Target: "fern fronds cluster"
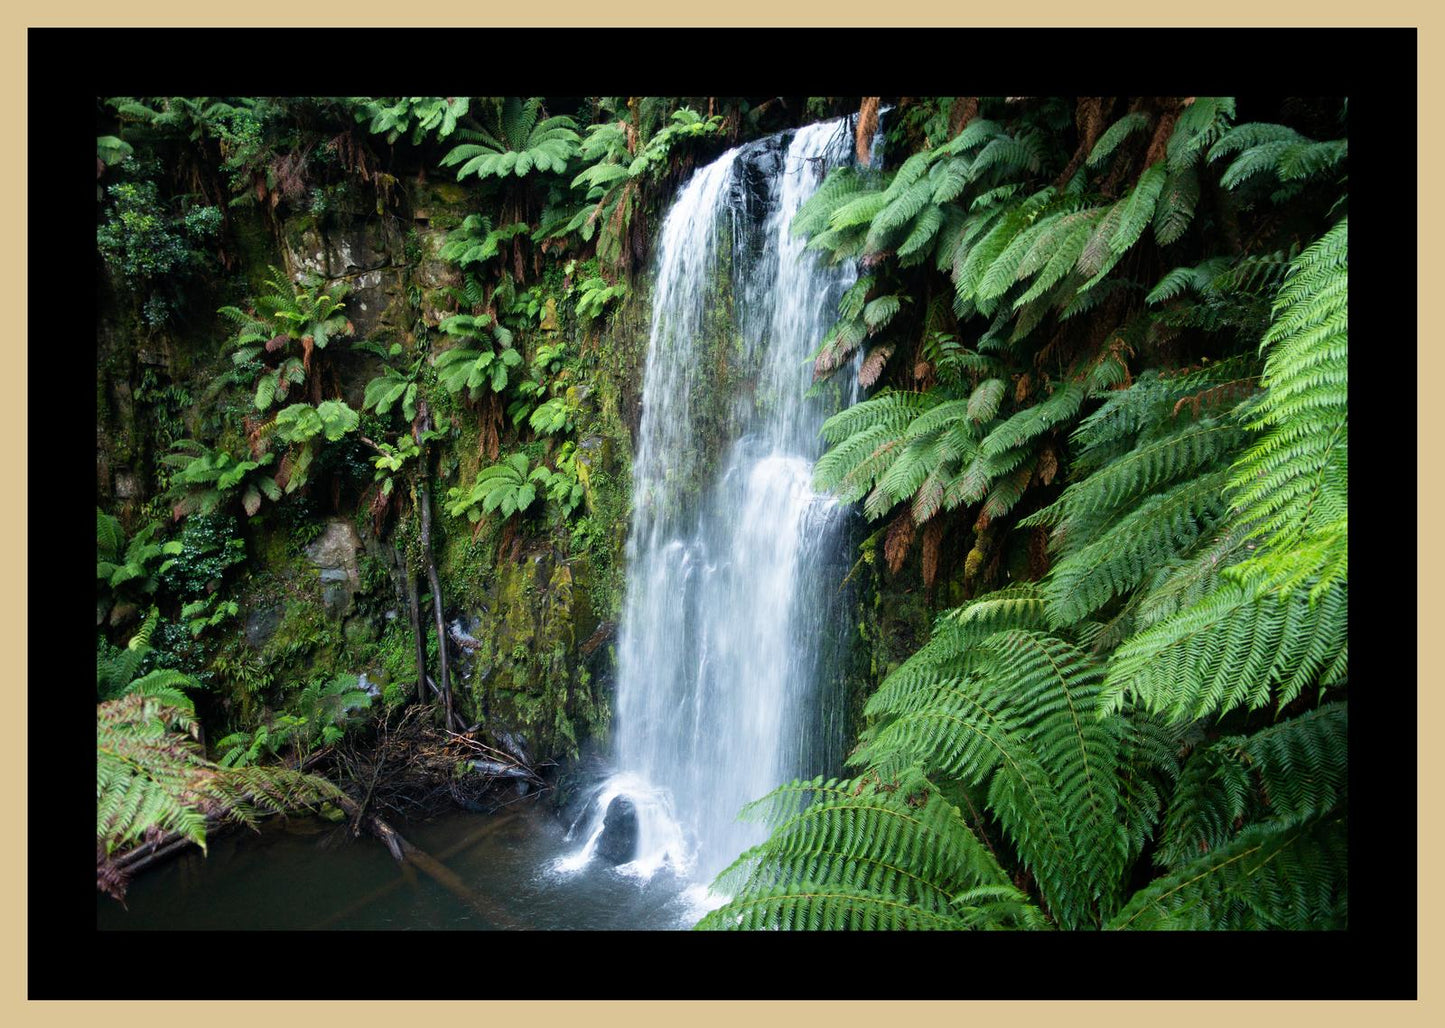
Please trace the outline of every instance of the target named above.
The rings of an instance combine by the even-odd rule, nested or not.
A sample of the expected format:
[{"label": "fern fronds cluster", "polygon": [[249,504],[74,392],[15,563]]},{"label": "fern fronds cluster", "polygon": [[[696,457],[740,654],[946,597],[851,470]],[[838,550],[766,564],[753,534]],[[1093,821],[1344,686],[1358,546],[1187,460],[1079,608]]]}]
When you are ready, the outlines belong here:
[{"label": "fern fronds cluster", "polygon": [[456,176],[459,181],[472,174],[480,178],[514,176],[524,177],[534,171],[562,173],[581,140],[572,118],[563,115],[541,118],[543,100],[539,97],[528,98],[506,97],[490,129],[460,129],[456,136],[472,140],[451,149],[440,162],[445,167],[460,165]]},{"label": "fern fronds cluster", "polygon": [[121,899],[126,881],[112,859],[132,845],[174,834],[206,848],[207,821],[235,821],[254,826],[260,814],[310,806],[339,795],[339,791],[324,779],[281,768],[224,769],[206,759],[196,739],[199,729],[189,700],[174,692],[141,687],[120,698],[97,705],[97,818],[98,888]]},{"label": "fern fronds cluster", "polygon": [[[839,796],[836,782],[793,783],[768,798],[775,833],[717,882],[734,897],[702,927],[953,927],[937,894],[899,885],[893,871],[939,843],[937,826],[868,819],[857,805],[885,783],[955,801],[973,813],[949,824],[983,847],[1043,923],[1066,928],[1309,929],[1346,927],[1348,802],[1347,221],[1341,216],[1310,245],[1267,231],[1228,252],[1209,251],[1197,214],[1210,201],[1239,216],[1264,199],[1275,205],[1314,203],[1340,175],[1347,148],[1268,123],[1235,124],[1232,98],[1199,98],[1171,107],[1143,103],[1088,130],[1060,178],[1040,182],[1048,146],[1021,128],[978,119],[888,171],[837,171],[794,223],[815,247],[868,265],[819,353],[818,372],[831,372],[868,338],[867,304],[899,294],[918,252],[899,245],[915,231],[935,242],[933,266],[950,277],[957,329],[930,321],[915,358],[922,386],[896,373],[872,396],[828,419],[816,481],[880,520],[902,503],[914,524],[966,510],[974,533],[963,582],[1007,524],[1047,536],[1047,569],[1036,582],[1008,582],[937,618],[929,641],[885,678],[869,699],[852,766],[869,788]],[[1174,346],[1210,356],[1138,366],[1143,357]],[[906,309],[888,304],[891,346]],[[819,807],[814,833],[800,796]],[[982,875],[958,893],[997,885]],[[935,340],[955,341],[947,360]]]},{"label": "fern fronds cluster", "polygon": [[744,854],[719,876],[719,885],[739,890],[738,897],[708,914],[698,927],[733,929],[896,929],[925,930],[1043,926],[1043,919],[967,826],[958,809],[914,770],[890,781],[873,776],[789,783],[748,808],[742,816],[775,826],[768,841]]}]

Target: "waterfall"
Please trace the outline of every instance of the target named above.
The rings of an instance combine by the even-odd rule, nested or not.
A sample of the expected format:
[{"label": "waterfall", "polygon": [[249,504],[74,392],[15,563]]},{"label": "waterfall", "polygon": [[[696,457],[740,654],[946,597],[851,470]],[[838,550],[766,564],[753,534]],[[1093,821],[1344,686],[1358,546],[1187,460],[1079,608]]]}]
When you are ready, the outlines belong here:
[{"label": "waterfall", "polygon": [[753,142],[729,151],[691,176],[668,212],[659,239],[640,428],[633,470],[633,518],[627,548],[627,589],[619,636],[614,738],[616,774],[601,786],[573,834],[582,845],[565,863],[578,868],[593,856],[614,799],[626,798],[638,840],[623,868],[646,877],[662,866],[704,884],[766,831],[736,820],[739,808],[792,777],[836,769],[841,762],[841,701],[822,688],[826,633],[846,567],[841,550],[845,510],[812,489],[812,466],[820,452],[819,427],[839,400],[811,396],[812,354],[836,316],[837,302],[854,277],[850,268],[828,266],[789,232],[793,216],[831,167],[847,160],[852,148],[850,122],[837,119]]}]

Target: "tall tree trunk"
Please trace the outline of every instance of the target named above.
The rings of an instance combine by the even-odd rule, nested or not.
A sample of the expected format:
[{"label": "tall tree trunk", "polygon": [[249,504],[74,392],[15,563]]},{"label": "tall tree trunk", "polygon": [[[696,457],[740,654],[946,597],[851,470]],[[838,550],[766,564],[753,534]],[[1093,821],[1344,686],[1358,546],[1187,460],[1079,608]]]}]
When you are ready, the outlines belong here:
[{"label": "tall tree trunk", "polygon": [[[429,485],[428,458],[421,436],[432,429],[432,420],[425,399],[418,400],[418,415],[414,427],[414,437],[422,450],[419,460],[418,503],[420,514],[420,542],[429,585],[431,589],[438,643],[439,681],[445,712],[445,723],[449,729],[459,727],[454,712],[450,684],[443,597],[433,555],[431,540],[431,505]],[[424,679],[424,668],[419,667],[419,685]]]},{"label": "tall tree trunk", "polygon": [[405,555],[398,550],[396,552],[398,567],[402,577],[410,624],[416,648],[416,671],[417,675],[416,692],[418,702],[428,702],[428,695],[426,689],[427,667],[425,634],[422,626],[416,578],[412,571]]}]

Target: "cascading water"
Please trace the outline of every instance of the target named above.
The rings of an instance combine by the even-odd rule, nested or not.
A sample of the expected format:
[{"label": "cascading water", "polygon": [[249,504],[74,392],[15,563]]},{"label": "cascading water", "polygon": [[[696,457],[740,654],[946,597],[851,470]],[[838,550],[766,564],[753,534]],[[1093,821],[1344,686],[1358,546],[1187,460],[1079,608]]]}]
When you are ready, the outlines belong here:
[{"label": "cascading water", "polygon": [[810,355],[832,322],[852,270],[824,265],[789,230],[794,215],[830,167],[846,160],[852,147],[848,121],[832,121],[743,145],[696,172],[674,201],[661,232],[634,481],[626,600],[620,629],[614,734],[616,774],[602,784],[573,834],[583,845],[561,864],[576,869],[591,860],[622,797],[637,839],[623,868],[646,877],[664,865],[703,884],[765,833],[735,819],[741,807],[792,777],[835,768],[841,760],[842,730],[837,698],[822,695],[825,624],[838,601],[842,508],[811,489],[812,466],[820,450],[819,426],[836,405],[807,395],[812,379]]}]

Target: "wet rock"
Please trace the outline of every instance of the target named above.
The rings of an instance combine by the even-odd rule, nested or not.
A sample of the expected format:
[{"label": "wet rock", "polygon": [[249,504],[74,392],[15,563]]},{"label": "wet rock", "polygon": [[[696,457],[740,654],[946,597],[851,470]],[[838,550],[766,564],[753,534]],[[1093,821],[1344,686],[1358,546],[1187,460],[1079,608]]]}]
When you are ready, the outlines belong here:
[{"label": "wet rock", "polygon": [[349,613],[353,604],[352,592],[343,584],[332,584],[325,587],[322,595],[323,605],[326,615],[333,620],[341,620]]},{"label": "wet rock", "polygon": [[603,829],[594,852],[601,858],[615,865],[629,862],[635,857],[638,837],[638,824],[635,804],[628,797],[619,795],[613,798],[605,813]]},{"label": "wet rock", "polygon": [[248,645],[259,650],[272,638],[282,622],[283,616],[282,608],[278,606],[265,606],[252,611],[247,615],[244,626],[245,637]]},{"label": "wet rock", "polygon": [[305,548],[306,557],[318,570],[323,586],[323,601],[328,617],[339,619],[351,612],[354,594],[360,590],[361,578],[357,555],[362,548],[362,542],[350,520],[334,519],[327,522],[322,534]]},{"label": "wet rock", "polygon": [[322,581],[335,581],[346,580],[356,587],[360,586],[360,574],[356,554],[362,547],[362,543],[353,525],[347,520],[333,519],[326,522],[323,533],[305,548],[307,558],[322,571]]}]

